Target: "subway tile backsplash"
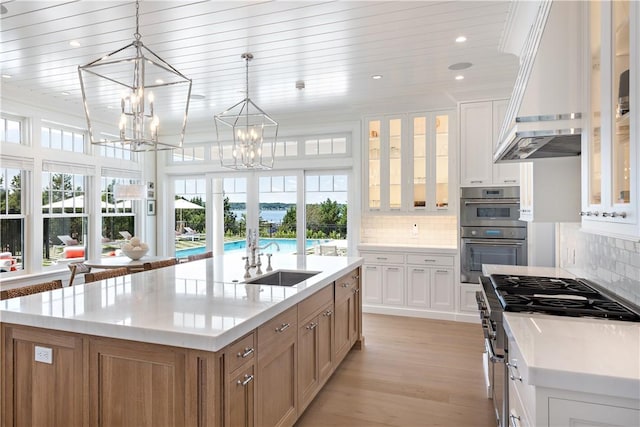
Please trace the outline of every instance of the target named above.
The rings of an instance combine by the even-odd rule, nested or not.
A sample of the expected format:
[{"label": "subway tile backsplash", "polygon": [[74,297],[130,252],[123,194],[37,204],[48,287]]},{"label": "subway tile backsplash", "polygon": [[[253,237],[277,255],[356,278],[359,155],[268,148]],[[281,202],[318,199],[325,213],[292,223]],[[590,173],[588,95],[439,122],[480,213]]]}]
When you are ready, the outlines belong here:
[{"label": "subway tile backsplash", "polygon": [[601,235],[587,233],[580,230],[580,225],[576,223],[558,224],[559,234],[559,266],[564,268],[577,269],[588,279],[599,284],[635,304],[640,305],[640,243]]},{"label": "subway tile backsplash", "polygon": [[362,217],[361,226],[361,242],[372,244],[401,244],[427,246],[456,247],[458,242],[457,221],[456,216],[395,216],[367,215]]}]

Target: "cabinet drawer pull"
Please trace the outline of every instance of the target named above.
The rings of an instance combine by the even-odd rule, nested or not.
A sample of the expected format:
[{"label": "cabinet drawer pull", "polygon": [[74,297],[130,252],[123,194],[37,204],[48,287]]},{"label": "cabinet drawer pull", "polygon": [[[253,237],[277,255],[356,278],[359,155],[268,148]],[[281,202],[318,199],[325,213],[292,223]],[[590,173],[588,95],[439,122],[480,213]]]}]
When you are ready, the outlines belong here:
[{"label": "cabinet drawer pull", "polygon": [[280,328],[275,328],[275,332],[279,333],[283,332],[290,327],[290,324],[288,323],[283,323]]},{"label": "cabinet drawer pull", "polygon": [[483,180],[471,180],[470,183],[475,184],[483,183]]},{"label": "cabinet drawer pull", "polygon": [[332,315],[333,313],[333,311],[332,310],[328,310],[322,314],[324,315],[322,316],[326,316],[327,317]]},{"label": "cabinet drawer pull", "polygon": [[[517,365],[514,363],[507,362],[506,364],[508,371],[509,378],[514,381],[518,381],[522,382],[522,378],[518,371]],[[513,368],[513,370],[517,371],[517,376],[512,372],[512,368]]]},{"label": "cabinet drawer pull", "polygon": [[504,183],[516,183],[516,180],[514,179],[510,179],[508,180],[504,180]]},{"label": "cabinet drawer pull", "polygon": [[253,375],[249,375],[247,374],[243,377],[246,379],[242,380],[238,380],[237,383],[238,385],[245,386],[251,382],[252,380],[253,382],[254,377]]},{"label": "cabinet drawer pull", "polygon": [[237,357],[244,358],[248,357],[250,355],[255,352],[254,348],[248,347],[244,349],[243,352],[239,352],[237,353]]},{"label": "cabinet drawer pull", "polygon": [[352,279],[356,280],[359,279],[359,275],[354,275],[353,274]]},{"label": "cabinet drawer pull", "polygon": [[447,270],[436,270],[437,273],[449,273],[449,271]]},{"label": "cabinet drawer pull", "polygon": [[425,270],[426,269],[418,268],[414,268],[413,271],[416,272],[424,272]]},{"label": "cabinet drawer pull", "polygon": [[367,266],[366,268],[369,270],[377,270],[378,267],[376,266]]},{"label": "cabinet drawer pull", "polygon": [[358,294],[360,291],[361,290],[357,288],[353,290],[354,295],[355,294]]},{"label": "cabinet drawer pull", "polygon": [[306,326],[306,329],[311,330],[315,329],[318,325],[318,323],[312,322],[310,324]]},{"label": "cabinet drawer pull", "polygon": [[397,271],[400,269],[396,267],[387,267],[388,270],[393,271]]},{"label": "cabinet drawer pull", "polygon": [[424,262],[427,262],[432,263],[437,261],[434,259],[424,259]]},{"label": "cabinet drawer pull", "polygon": [[389,258],[385,257],[376,257],[377,260],[386,260]]}]

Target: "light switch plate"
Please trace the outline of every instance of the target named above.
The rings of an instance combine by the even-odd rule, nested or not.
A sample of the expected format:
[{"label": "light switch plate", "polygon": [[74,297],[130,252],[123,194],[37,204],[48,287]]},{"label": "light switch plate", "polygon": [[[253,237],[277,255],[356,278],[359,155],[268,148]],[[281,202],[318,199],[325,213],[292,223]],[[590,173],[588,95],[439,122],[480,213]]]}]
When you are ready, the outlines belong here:
[{"label": "light switch plate", "polygon": [[52,364],[53,354],[52,348],[50,348],[39,346],[35,346],[35,361],[50,364]]}]

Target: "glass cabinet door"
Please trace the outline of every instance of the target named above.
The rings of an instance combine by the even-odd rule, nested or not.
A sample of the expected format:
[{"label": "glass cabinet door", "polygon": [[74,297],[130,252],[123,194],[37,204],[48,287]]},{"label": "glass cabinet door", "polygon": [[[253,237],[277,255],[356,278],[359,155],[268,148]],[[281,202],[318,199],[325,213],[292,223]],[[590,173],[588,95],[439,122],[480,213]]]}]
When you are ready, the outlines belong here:
[{"label": "glass cabinet door", "polygon": [[426,207],[427,195],[427,154],[428,150],[427,145],[427,119],[425,116],[413,117],[413,208],[422,208]]},{"label": "glass cabinet door", "polygon": [[435,198],[436,208],[447,208],[449,204],[449,115],[437,115],[435,118],[435,128],[436,132],[435,147],[435,159],[436,161],[435,168],[436,200]]},{"label": "glass cabinet door", "polygon": [[589,150],[588,154],[589,158],[588,204],[592,206],[601,204],[602,179],[601,132],[601,70],[601,4],[598,2],[590,2],[590,53],[591,77],[590,81],[591,103],[590,109],[591,113],[590,121]]},{"label": "glass cabinet door", "polygon": [[612,8],[611,15],[612,23],[611,27],[612,53],[611,63],[612,69],[611,105],[613,122],[611,127],[612,131],[611,139],[612,143],[611,166],[612,191],[610,205],[629,204],[630,200],[630,127],[629,100],[629,84],[630,68],[629,51],[630,43],[629,20],[629,0],[625,1],[615,1],[610,3]]},{"label": "glass cabinet door", "polygon": [[380,142],[381,124],[380,120],[369,121],[368,138],[368,205],[369,209],[380,209],[381,205],[381,196],[380,192],[381,184],[381,166],[380,162],[381,154],[381,146]]},{"label": "glass cabinet door", "polygon": [[389,205],[390,209],[400,209],[402,206],[402,125],[402,119],[389,119]]}]

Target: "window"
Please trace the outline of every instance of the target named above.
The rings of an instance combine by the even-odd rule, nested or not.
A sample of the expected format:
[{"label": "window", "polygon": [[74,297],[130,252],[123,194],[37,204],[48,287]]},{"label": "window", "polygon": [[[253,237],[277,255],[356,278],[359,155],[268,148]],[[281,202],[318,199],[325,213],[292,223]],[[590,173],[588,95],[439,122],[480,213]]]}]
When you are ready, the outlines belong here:
[{"label": "window", "polygon": [[347,154],[347,142],[346,137],[343,136],[339,137],[328,137],[315,139],[305,139],[305,155],[318,155],[341,154]]},{"label": "window", "polygon": [[297,234],[296,226],[297,177],[296,175],[282,176],[263,176],[259,177],[259,236],[262,238],[288,238],[295,239]]},{"label": "window", "polygon": [[10,143],[21,144],[22,142],[22,123],[20,120],[7,117],[3,116],[0,121],[0,137],[2,142],[6,142]]},{"label": "window", "polygon": [[99,155],[103,157],[119,159],[126,160],[136,160],[136,153],[126,149],[124,149],[117,143],[110,143],[110,144],[99,145]]},{"label": "window", "polygon": [[84,153],[85,147],[85,133],[80,130],[75,130],[59,127],[43,126],[41,129],[41,144],[43,147],[66,151],[81,153]]},{"label": "window", "polygon": [[137,184],[140,182],[136,179],[124,178],[109,176],[101,176],[101,205],[102,221],[101,234],[102,250],[101,257],[115,256],[120,254],[120,248],[124,241],[126,235],[136,236],[135,221],[135,213],[133,207],[134,202],[130,200],[116,200],[114,196],[114,186],[120,184]]},{"label": "window", "polygon": [[22,189],[25,175],[25,172],[19,169],[5,168],[0,168],[0,273],[4,273],[23,269],[23,264],[22,259],[24,243],[24,213],[22,207]]},{"label": "window", "polygon": [[275,157],[296,157],[298,154],[298,141],[293,140],[291,141],[277,141],[275,148]]},{"label": "window", "polygon": [[346,174],[322,174],[313,173],[305,175],[305,186],[306,192],[305,197],[307,242],[313,245],[313,253],[321,255],[346,255],[347,229],[347,212],[348,178]]},{"label": "window", "polygon": [[195,253],[204,252],[206,245],[206,217],[205,213],[206,205],[206,182],[204,178],[192,178],[188,179],[176,179],[174,182],[174,190],[175,198],[174,202],[175,214],[175,231],[176,237],[175,242],[176,256],[182,258]]},{"label": "window", "polygon": [[[246,234],[246,215],[247,193],[247,178],[243,177],[239,178],[230,178],[223,178],[224,204],[224,229],[225,241],[244,241]],[[224,248],[225,252],[238,249],[231,243],[225,243]]]},{"label": "window", "polygon": [[[43,251],[43,266],[49,266],[68,261],[86,259],[87,214],[85,192],[87,177],[76,173],[45,171],[42,175]],[[55,165],[44,165],[44,169],[55,169]]]},{"label": "window", "polygon": [[172,156],[172,162],[184,162],[205,161],[205,146],[190,146],[177,149],[173,149]]}]

